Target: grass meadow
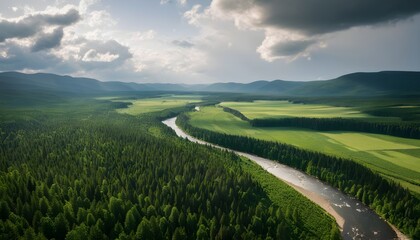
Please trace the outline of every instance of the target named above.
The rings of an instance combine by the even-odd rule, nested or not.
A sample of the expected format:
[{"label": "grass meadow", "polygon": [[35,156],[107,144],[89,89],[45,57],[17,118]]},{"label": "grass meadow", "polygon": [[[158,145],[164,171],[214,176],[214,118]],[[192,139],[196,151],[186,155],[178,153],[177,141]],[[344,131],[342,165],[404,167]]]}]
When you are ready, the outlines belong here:
[{"label": "grass meadow", "polygon": [[420,195],[420,158],[420,140],[410,139],[377,134],[353,132],[331,131],[323,132],[305,129],[291,128],[259,128],[253,127],[247,122],[240,119],[229,113],[225,112],[219,107],[210,106],[201,108],[200,111],[190,113],[191,118],[190,123],[194,126],[210,130],[229,134],[247,136],[270,141],[276,141],[293,145],[304,149],[321,152],[328,154],[351,159],[359,162],[387,177],[393,179],[417,194]]},{"label": "grass meadow", "polygon": [[156,112],[172,108],[183,106],[187,104],[201,101],[201,96],[195,95],[166,95],[154,98],[150,98],[131,100],[117,100],[120,102],[129,102],[133,103],[126,108],[117,109],[117,112],[122,113],[133,115],[137,115],[145,113]]}]

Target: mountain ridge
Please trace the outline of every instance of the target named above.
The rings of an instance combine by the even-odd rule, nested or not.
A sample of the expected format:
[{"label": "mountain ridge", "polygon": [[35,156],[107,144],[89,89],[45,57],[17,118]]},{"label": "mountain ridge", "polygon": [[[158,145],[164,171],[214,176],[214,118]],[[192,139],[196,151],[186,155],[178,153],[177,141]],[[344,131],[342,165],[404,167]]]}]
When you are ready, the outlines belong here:
[{"label": "mountain ridge", "polygon": [[0,91],[13,91],[17,92],[34,91],[47,91],[86,94],[98,94],[110,92],[151,91],[161,91],[165,92],[176,91],[192,92],[190,91],[215,92],[252,93],[291,96],[366,96],[389,95],[420,95],[420,72],[400,71],[383,71],[381,72],[359,72],[347,74],[330,80],[300,81],[272,80],[274,81],[260,80],[249,83],[240,83],[234,82],[207,84],[198,84],[194,85],[166,83],[141,83],[112,81],[108,82],[104,82],[91,78],[65,76],[48,73],[41,73],[29,74],[17,72],[4,72],[0,73]]}]

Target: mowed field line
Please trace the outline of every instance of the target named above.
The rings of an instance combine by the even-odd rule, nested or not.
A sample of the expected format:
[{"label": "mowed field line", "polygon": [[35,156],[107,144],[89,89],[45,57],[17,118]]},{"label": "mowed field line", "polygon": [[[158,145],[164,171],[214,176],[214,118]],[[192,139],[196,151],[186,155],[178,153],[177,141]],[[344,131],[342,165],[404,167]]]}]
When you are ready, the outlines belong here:
[{"label": "mowed field line", "polygon": [[415,157],[404,153],[403,152],[393,151],[371,151],[370,153],[374,155],[379,158],[386,160],[394,164],[398,165],[402,165],[410,169],[412,169],[416,171],[419,171],[418,166],[418,161],[420,161],[419,157]]},{"label": "mowed field line", "polygon": [[296,104],[286,101],[257,100],[252,102],[223,102],[219,105],[231,108],[239,111],[247,117],[251,119],[260,118],[269,118],[292,117],[300,117],[323,118],[334,118],[338,117],[343,118],[355,118],[378,119],[389,121],[390,120],[399,120],[396,118],[392,118],[378,117],[363,113],[355,108],[347,107],[335,107],[326,105],[314,104]]},{"label": "mowed field line", "polygon": [[385,150],[392,150],[415,149],[419,149],[420,147],[418,146],[400,143],[395,141],[389,141],[379,138],[375,135],[371,134],[370,135],[358,133],[348,132],[331,132],[326,133],[322,133],[322,134],[348,147],[353,150],[358,151],[362,151]]},{"label": "mowed field line", "polygon": [[[289,128],[254,128],[247,122],[240,119],[229,113],[225,112],[219,107],[202,107],[199,112],[195,112],[189,113],[191,118],[190,122],[194,126],[210,130],[229,134],[247,136],[270,141],[276,141],[293,145],[301,148],[355,160],[380,173],[397,181],[414,192],[420,194],[420,158],[417,157],[417,151],[420,151],[420,140],[402,138],[377,134],[350,132],[342,132],[338,131],[330,132],[323,132],[305,129]],[[345,141],[346,137],[352,138]]]}]

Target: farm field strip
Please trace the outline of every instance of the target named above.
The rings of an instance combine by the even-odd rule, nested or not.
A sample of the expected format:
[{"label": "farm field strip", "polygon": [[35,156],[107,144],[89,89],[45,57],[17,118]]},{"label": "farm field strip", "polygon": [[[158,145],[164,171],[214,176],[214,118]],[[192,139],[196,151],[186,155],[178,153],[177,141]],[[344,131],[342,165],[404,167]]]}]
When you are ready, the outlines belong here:
[{"label": "farm field strip", "polygon": [[259,100],[251,102],[222,102],[220,105],[238,110],[247,117],[251,119],[260,118],[274,118],[297,117],[322,118],[334,118],[338,117],[343,118],[357,118],[389,120],[398,120],[398,118],[384,117],[378,117],[367,114],[360,111],[356,108],[348,107],[339,107],[317,104],[296,104],[286,101],[278,101]]},{"label": "farm field strip", "polygon": [[376,134],[369,134],[349,132],[327,132],[322,134],[335,141],[355,151],[364,151],[387,150],[391,150],[414,149],[419,149],[420,146],[416,146],[411,144],[406,144],[400,143],[394,140],[387,140],[381,139],[375,136]]},{"label": "farm field strip", "polygon": [[420,159],[414,156],[420,149],[420,140],[402,138],[368,133],[346,132],[335,131],[333,132],[323,132],[311,130],[291,128],[257,128],[252,127],[245,121],[243,121],[229,113],[225,112],[219,107],[202,107],[199,112],[194,112],[190,113],[190,123],[194,126],[218,132],[236,135],[248,136],[265,140],[282,142],[306,149],[355,160],[382,174],[398,181],[404,186],[417,193],[420,193]]}]

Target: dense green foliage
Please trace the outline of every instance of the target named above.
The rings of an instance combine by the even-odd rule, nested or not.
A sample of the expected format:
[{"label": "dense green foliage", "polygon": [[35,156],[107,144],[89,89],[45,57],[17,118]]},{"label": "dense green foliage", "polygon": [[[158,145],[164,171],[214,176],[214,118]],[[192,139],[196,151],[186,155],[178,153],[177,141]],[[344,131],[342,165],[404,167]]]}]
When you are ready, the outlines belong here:
[{"label": "dense green foliage", "polygon": [[409,138],[420,139],[420,124],[409,123],[377,122],[371,122],[354,119],[334,118],[311,118],[295,117],[293,118],[274,118],[254,119],[250,120],[250,124],[254,127],[290,127],[305,128],[322,131],[350,131],[374,133]]},{"label": "dense green foliage", "polygon": [[213,239],[333,239],[337,234],[336,225],[324,214],[311,223],[299,213],[301,206],[273,204],[266,192],[252,176],[241,168],[241,159],[233,154],[183,141],[173,137],[173,132],[160,123],[159,119],[171,116],[185,109],[167,110],[158,114],[136,117],[115,113],[114,108],[124,104],[105,101],[86,101],[92,106],[79,109],[82,105],[67,103],[66,108],[60,108],[60,113],[50,111],[53,107],[31,112],[28,116],[22,117],[23,112],[18,110],[10,112],[2,110],[5,115],[0,124],[0,239],[51,239]]},{"label": "dense green foliage", "polygon": [[418,221],[420,214],[420,201],[407,190],[395,184],[384,179],[367,168],[353,161],[326,155],[321,153],[306,151],[293,146],[279,143],[260,140],[248,137],[229,135],[206,130],[194,127],[188,123],[189,119],[185,114],[178,117],[177,124],[192,135],[206,141],[236,150],[250,153],[278,161],[283,164],[302,170],[324,181],[357,198],[404,231],[416,238],[420,238],[420,221]]},{"label": "dense green foliage", "polygon": [[224,111],[230,113],[244,121],[250,121],[250,119],[249,119],[239,111],[231,108],[222,106],[223,110]]}]

